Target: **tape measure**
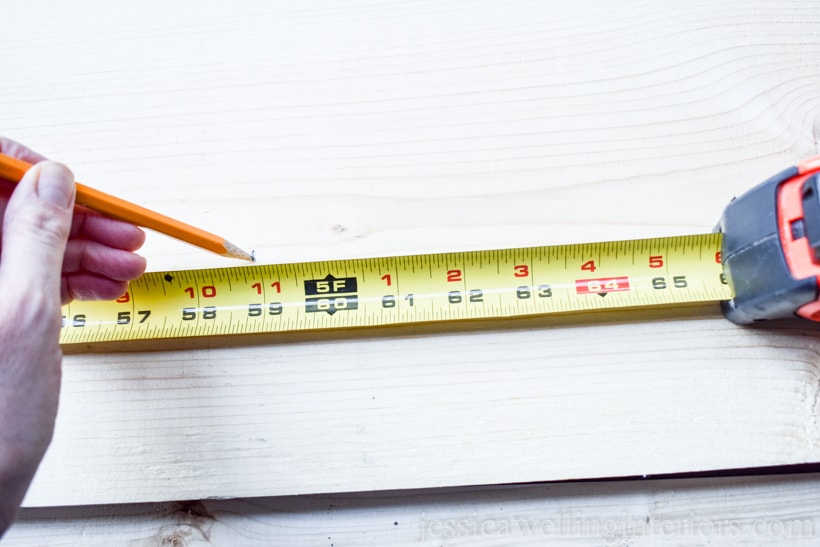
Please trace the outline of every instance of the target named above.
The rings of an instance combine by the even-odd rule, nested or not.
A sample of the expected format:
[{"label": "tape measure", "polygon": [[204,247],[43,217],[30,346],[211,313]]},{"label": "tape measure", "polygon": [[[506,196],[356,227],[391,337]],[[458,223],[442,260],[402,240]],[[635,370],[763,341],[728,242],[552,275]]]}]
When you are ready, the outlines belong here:
[{"label": "tape measure", "polygon": [[721,234],[711,234],[566,245],[332,261],[146,273],[131,283],[126,293],[115,301],[75,301],[63,307],[62,344],[359,327],[442,321],[513,317],[587,310],[727,300],[733,296],[721,267]]}]

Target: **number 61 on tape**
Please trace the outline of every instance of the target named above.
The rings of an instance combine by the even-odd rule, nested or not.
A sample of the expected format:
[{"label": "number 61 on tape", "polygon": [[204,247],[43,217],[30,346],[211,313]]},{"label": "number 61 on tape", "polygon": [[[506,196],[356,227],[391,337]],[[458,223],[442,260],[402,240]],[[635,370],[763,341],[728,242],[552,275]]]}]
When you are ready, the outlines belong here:
[{"label": "number 61 on tape", "polygon": [[131,283],[127,293],[117,301],[99,302],[76,301],[63,308],[62,344],[127,340],[360,327],[440,321],[498,318],[598,309],[732,299],[720,262],[721,234],[700,235],[526,248],[303,263],[148,273]]}]

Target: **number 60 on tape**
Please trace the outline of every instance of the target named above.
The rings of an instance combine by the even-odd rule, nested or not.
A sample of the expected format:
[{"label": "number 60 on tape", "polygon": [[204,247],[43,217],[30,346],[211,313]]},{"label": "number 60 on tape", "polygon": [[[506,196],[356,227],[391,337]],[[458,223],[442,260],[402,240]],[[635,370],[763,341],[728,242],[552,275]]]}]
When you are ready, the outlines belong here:
[{"label": "number 60 on tape", "polygon": [[115,301],[100,302],[76,301],[64,306],[61,343],[68,344],[129,340],[359,327],[441,321],[511,317],[599,309],[724,300],[733,298],[720,263],[721,234],[687,236],[526,248],[270,265],[147,273],[130,284],[127,292]]}]

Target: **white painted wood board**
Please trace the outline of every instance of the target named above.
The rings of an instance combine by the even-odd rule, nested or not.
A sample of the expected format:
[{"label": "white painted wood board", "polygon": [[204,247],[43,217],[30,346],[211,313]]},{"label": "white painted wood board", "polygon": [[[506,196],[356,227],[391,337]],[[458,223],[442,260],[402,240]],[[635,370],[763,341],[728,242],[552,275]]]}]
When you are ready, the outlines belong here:
[{"label": "white painted wood board", "polygon": [[[820,9],[813,2],[594,3],[579,6],[518,2],[319,3],[150,1],[129,5],[82,1],[5,4],[11,25],[0,40],[0,131],[70,165],[81,181],[211,230],[255,251],[264,263],[523,246],[711,231],[728,199],[815,151],[820,103],[820,38],[810,30],[820,20]],[[808,328],[741,329],[708,307],[625,315],[613,313],[488,324],[420,327],[359,332],[219,339],[84,349],[66,356],[61,407],[55,439],[27,498],[29,507],[380,490],[638,475],[811,462],[820,460],[817,423],[817,332]],[[144,250],[152,270],[234,265],[228,261],[152,233]]]},{"label": "white painted wood board", "polygon": [[183,545],[190,547],[242,545],[246,547],[307,545],[336,546],[382,546],[589,545],[644,547],[662,545],[771,545],[814,546],[820,534],[820,480],[816,474],[803,475],[572,483],[431,490],[206,501],[199,502],[26,509],[4,538],[4,546],[57,546],[90,547],[114,545],[144,546]]}]

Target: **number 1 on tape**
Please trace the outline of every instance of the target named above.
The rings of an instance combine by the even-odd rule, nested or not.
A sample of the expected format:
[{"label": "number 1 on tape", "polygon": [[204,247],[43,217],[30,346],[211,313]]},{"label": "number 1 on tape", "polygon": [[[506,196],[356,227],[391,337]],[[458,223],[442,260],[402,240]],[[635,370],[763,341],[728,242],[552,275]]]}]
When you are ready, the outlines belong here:
[{"label": "number 1 on tape", "polygon": [[96,302],[77,301],[63,307],[62,344],[110,341],[360,327],[439,321],[525,316],[596,309],[724,300],[732,297],[720,264],[721,234],[698,235],[596,243],[274,265],[148,273],[131,283],[127,292],[116,301]]}]

